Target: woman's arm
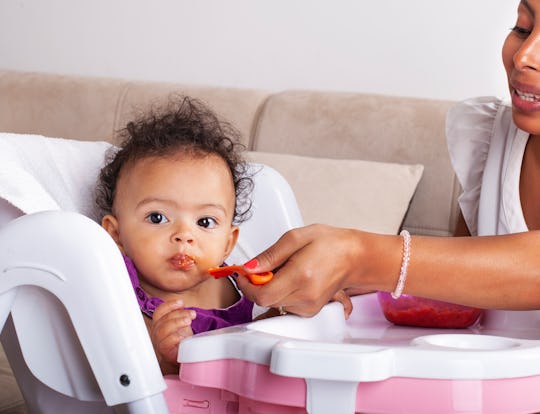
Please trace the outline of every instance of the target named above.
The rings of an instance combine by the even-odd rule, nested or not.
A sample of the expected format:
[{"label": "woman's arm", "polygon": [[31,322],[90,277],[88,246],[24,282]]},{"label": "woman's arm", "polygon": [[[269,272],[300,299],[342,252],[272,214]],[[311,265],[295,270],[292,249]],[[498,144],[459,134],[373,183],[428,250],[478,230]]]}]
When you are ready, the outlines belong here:
[{"label": "woman's arm", "polygon": [[[252,286],[244,277],[239,280],[242,290],[253,300],[263,306],[285,306],[286,310],[304,316],[314,315],[340,289],[355,289],[393,291],[397,282],[402,259],[403,240],[401,236],[383,235],[321,225],[313,225],[289,231],[274,245],[248,263],[247,269],[255,272],[277,269],[276,275],[271,282],[263,286]],[[540,231],[532,231],[510,235],[475,237],[435,237],[413,236],[410,247],[410,260],[404,293],[484,308],[525,309],[540,309],[540,256],[537,252],[540,247]]]}]

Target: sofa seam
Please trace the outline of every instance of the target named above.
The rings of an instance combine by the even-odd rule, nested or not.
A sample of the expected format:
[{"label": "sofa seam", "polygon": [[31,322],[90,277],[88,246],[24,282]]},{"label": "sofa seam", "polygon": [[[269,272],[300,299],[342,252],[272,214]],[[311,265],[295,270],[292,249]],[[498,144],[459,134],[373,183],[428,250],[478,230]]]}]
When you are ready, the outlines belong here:
[{"label": "sofa seam", "polygon": [[259,140],[258,138],[261,127],[260,126],[262,122],[263,115],[270,99],[275,93],[271,93],[266,96],[256,110],[254,114],[254,122],[251,127],[249,134],[250,134],[248,144],[248,150],[254,151]]},{"label": "sofa seam", "polygon": [[111,139],[114,141],[116,134],[119,129],[120,115],[120,111],[123,107],[129,90],[131,86],[131,82],[126,82],[123,86],[120,92],[116,103],[115,110],[113,125],[113,129],[111,132]]},{"label": "sofa seam", "polygon": [[451,234],[453,234],[456,226],[459,215],[459,205],[458,201],[457,201],[461,191],[461,186],[458,179],[457,175],[454,173],[452,189],[452,194],[451,192],[452,197],[451,201],[449,221],[448,226]]}]

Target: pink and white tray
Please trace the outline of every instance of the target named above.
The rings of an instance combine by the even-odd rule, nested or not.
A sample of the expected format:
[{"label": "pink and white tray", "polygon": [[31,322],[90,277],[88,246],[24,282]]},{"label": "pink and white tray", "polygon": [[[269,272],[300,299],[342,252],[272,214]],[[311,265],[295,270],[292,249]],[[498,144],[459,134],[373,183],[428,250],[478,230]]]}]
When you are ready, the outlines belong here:
[{"label": "pink and white tray", "polygon": [[313,318],[304,318],[288,315],[197,335],[182,342],[179,352],[180,377],[166,377],[168,388],[165,394],[171,413],[277,413],[281,414],[402,413],[420,414],[481,413],[497,414],[530,413],[540,409],[540,311],[488,311],[482,320],[470,328],[453,330],[404,327],[394,325],[387,321],[380,310],[375,293],[353,298],[354,310],[350,319],[345,321],[340,303],[331,303]]}]

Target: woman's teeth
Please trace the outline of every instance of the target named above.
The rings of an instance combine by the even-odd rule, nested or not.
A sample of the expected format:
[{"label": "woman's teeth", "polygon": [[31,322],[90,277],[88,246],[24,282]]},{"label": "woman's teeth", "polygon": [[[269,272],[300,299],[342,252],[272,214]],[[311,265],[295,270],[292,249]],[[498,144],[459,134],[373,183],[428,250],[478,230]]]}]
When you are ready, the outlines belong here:
[{"label": "woman's teeth", "polygon": [[516,89],[515,90],[516,94],[522,99],[526,101],[534,102],[536,101],[540,101],[540,95],[534,95],[536,94],[522,92]]}]

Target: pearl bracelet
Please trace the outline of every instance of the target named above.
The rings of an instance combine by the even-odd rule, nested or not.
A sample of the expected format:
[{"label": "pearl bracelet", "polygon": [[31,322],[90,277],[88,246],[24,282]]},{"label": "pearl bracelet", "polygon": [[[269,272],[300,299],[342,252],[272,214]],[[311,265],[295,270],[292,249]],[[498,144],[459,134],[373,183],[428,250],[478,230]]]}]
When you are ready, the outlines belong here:
[{"label": "pearl bracelet", "polygon": [[395,290],[391,294],[394,299],[398,299],[402,294],[407,276],[407,271],[410,259],[410,248],[411,238],[409,233],[407,230],[403,230],[399,233],[403,238],[403,253],[401,266],[399,276]]}]

